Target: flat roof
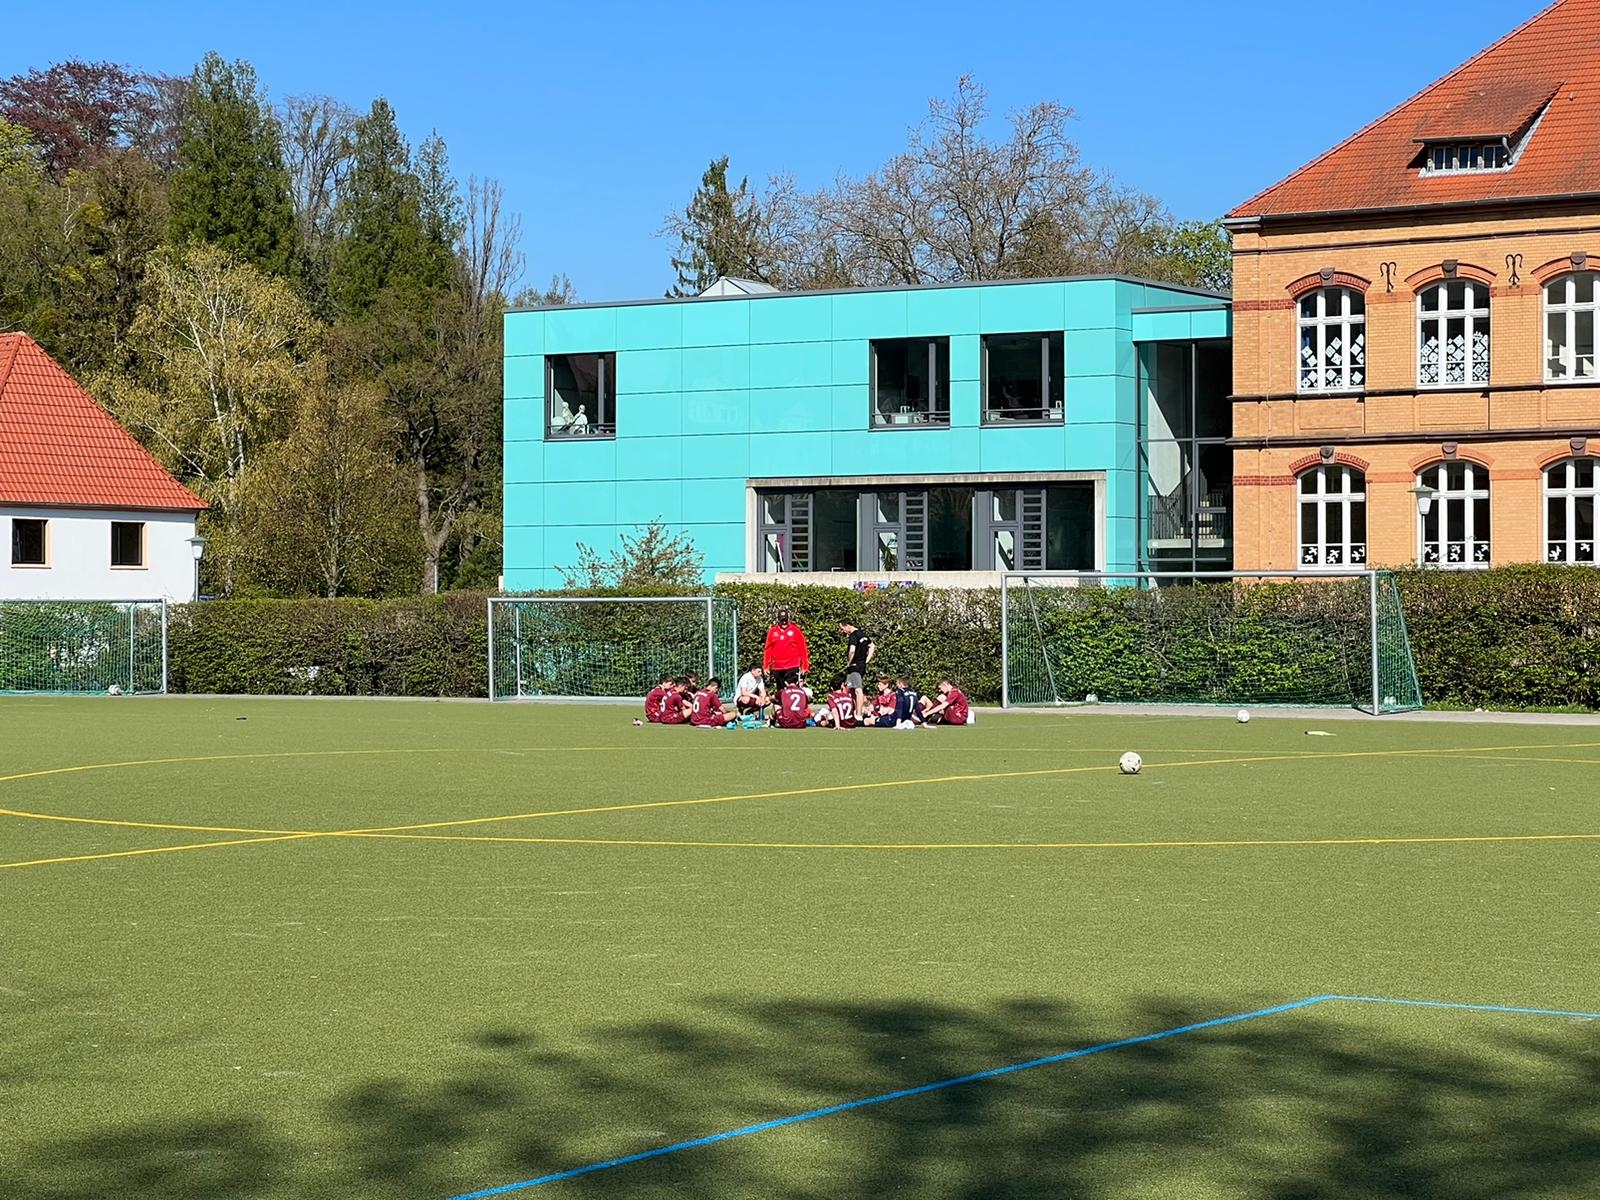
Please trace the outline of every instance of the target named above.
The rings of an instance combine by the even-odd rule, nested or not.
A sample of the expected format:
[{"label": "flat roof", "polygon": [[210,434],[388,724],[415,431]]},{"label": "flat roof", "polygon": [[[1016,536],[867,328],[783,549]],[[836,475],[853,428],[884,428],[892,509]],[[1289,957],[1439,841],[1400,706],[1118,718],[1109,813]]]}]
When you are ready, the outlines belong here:
[{"label": "flat roof", "polygon": [[669,297],[632,300],[586,302],[563,305],[512,306],[505,309],[505,314],[619,307],[634,307],[694,303],[717,303],[729,301],[762,301],[789,298],[987,287],[1096,282],[1117,282],[1162,289],[1213,301],[1231,302],[1232,294],[1128,275],[1114,273],[1034,278],[971,280],[943,283],[911,284],[822,289],[783,290],[752,295]]}]

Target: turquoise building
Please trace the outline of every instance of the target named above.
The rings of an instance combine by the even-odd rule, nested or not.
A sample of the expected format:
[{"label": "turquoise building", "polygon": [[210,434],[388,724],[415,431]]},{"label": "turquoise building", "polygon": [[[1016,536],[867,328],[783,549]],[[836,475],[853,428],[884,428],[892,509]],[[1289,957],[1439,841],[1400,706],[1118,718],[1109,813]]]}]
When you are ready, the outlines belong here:
[{"label": "turquoise building", "polygon": [[561,586],[560,568],[577,562],[580,543],[606,555],[623,535],[655,519],[690,538],[704,557],[707,577],[785,573],[856,581],[1014,570],[1216,569],[1232,565],[1227,513],[1232,458],[1227,449],[1231,314],[1226,296],[1128,278],[1085,278],[816,292],[781,292],[747,281],[725,280],[702,298],[512,310],[505,322],[504,485],[505,588],[515,592]]}]

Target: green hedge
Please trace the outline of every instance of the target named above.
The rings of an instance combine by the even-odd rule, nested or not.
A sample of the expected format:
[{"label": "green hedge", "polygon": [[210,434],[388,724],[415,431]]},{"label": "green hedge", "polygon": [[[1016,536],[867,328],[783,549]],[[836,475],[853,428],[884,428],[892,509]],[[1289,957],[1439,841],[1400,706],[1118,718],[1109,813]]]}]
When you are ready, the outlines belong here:
[{"label": "green hedge", "polygon": [[191,693],[283,695],[485,696],[487,687],[487,630],[485,596],[472,593],[452,593],[441,596],[378,601],[343,599],[212,601],[173,608],[169,628],[169,685],[172,691]]},{"label": "green hedge", "polygon": [[1409,571],[1398,574],[1410,639],[1424,697],[1431,704],[1492,708],[1566,708],[1600,709],[1600,571],[1575,567],[1534,565],[1506,567],[1482,572]]},{"label": "green hedge", "polygon": [[[484,596],[456,592],[445,596],[384,601],[338,600],[230,601],[176,607],[171,616],[170,687],[178,692],[346,695],[483,696],[486,690],[486,629]],[[1491,708],[1600,708],[1600,571],[1535,565],[1482,572],[1399,572],[1398,577],[1424,697],[1429,703]],[[740,603],[740,647],[744,665],[758,657],[766,629],[779,604],[786,605],[811,640],[814,675],[825,680],[843,667],[844,646],[836,622],[847,615],[873,634],[880,646],[874,666],[909,673],[925,684],[949,672],[979,704],[999,698],[1000,618],[998,592],[899,588],[866,592],[812,585],[720,585],[715,593]],[[1094,611],[1112,621],[1118,606],[1109,602]],[[1116,640],[1113,628],[1101,640]]]}]

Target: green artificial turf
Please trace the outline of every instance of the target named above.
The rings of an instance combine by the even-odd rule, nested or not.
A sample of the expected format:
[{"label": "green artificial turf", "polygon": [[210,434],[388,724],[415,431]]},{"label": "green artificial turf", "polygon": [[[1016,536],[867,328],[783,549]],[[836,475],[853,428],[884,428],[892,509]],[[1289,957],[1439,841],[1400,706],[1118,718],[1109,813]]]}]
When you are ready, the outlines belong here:
[{"label": "green artificial turf", "polygon": [[[989,715],[971,729],[839,734],[636,728],[623,708],[361,702],[0,699],[0,808],[20,813],[255,831],[227,833],[0,816],[0,864],[71,858],[0,871],[0,1197],[443,1198],[921,1083],[1329,993],[1600,1012],[1600,842],[1558,836],[1600,833],[1600,729],[1381,721]],[[1600,1173],[1600,1020],[1328,1002],[780,1128],[519,1193],[551,1200],[685,1196],[1328,1200],[1407,1196],[1508,1200],[1594,1197]],[[294,836],[603,807],[605,811],[425,828],[418,837]],[[1362,839],[1534,837],[1550,839],[1373,843]],[[1140,777],[1115,774],[1125,749],[1145,756]],[[268,838],[235,845],[128,856],[127,851]],[[1082,846],[1130,841],[1277,844]]]}]

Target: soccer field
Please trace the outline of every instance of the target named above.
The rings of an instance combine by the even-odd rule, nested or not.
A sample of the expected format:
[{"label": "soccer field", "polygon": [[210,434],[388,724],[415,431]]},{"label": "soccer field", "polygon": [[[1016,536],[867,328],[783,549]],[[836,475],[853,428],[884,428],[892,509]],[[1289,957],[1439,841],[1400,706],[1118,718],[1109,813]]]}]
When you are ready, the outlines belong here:
[{"label": "soccer field", "polygon": [[[0,700],[0,1196],[22,1200],[237,1197],[858,1197],[1327,1200],[1411,1196],[1506,1200],[1594,1197],[1599,1186],[1600,906],[1600,727],[1299,718],[1141,718],[981,713],[977,726],[899,734],[634,728],[625,708],[318,701]],[[1142,775],[1117,775],[1118,754],[1142,753]]]}]

